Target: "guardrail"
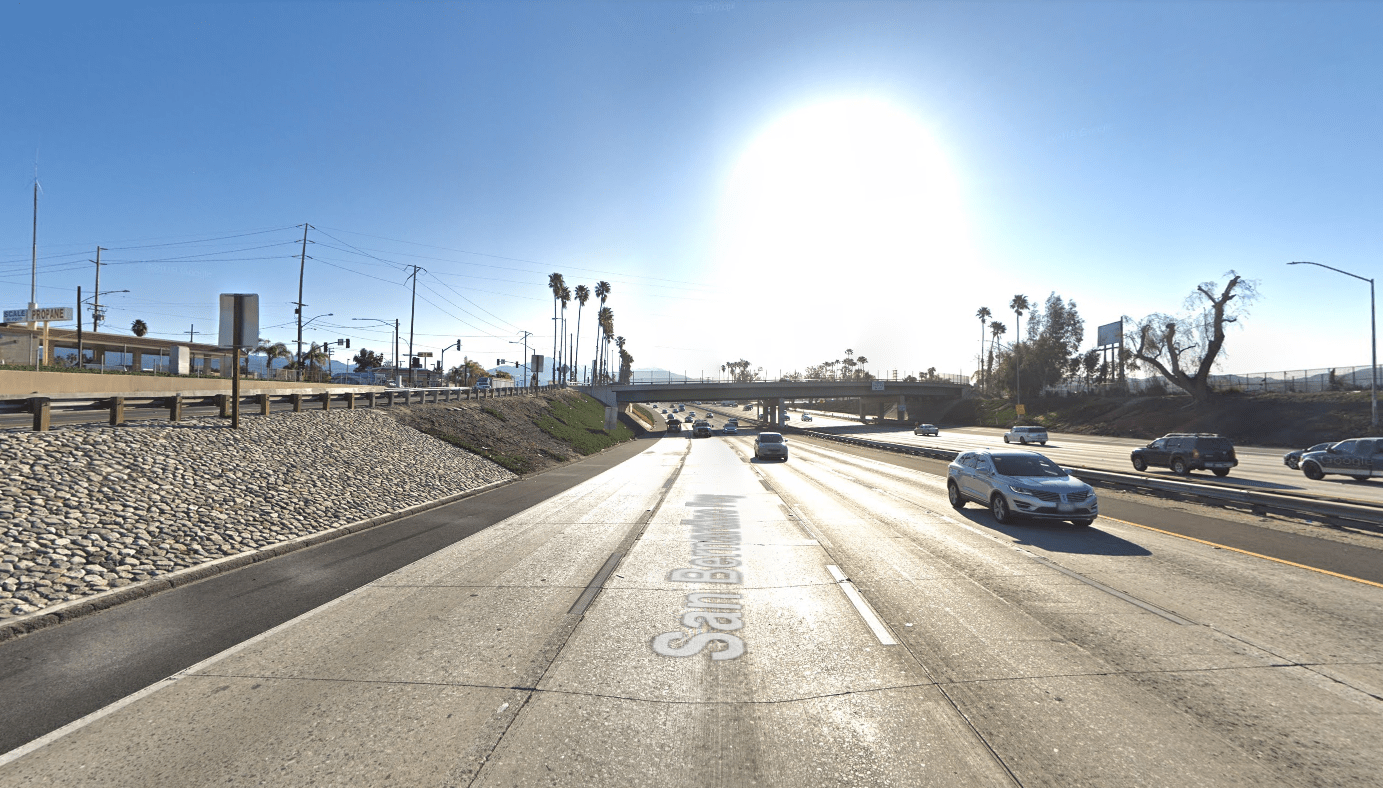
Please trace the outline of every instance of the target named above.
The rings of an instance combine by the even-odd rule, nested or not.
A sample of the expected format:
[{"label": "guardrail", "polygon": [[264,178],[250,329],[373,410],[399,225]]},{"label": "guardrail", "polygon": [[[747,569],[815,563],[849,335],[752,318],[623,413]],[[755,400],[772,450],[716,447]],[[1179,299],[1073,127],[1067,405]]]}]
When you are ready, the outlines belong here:
[{"label": "guardrail", "polygon": [[[158,392],[13,398],[0,399],[0,415],[32,414],[34,431],[49,431],[53,413],[108,411],[110,425],[124,424],[126,411],[166,410],[170,421],[179,421],[187,407],[218,407],[220,417],[229,418],[233,404],[232,394],[222,391],[189,391],[168,393]],[[301,412],[306,407],[328,411],[335,403],[347,409],[435,403],[524,395],[559,387],[549,385],[536,387],[511,387],[480,390],[461,388],[390,389],[363,391],[353,388],[330,387],[265,390],[242,393],[240,397],[242,413],[247,406],[260,415],[269,415],[271,403],[291,404],[294,412]]]},{"label": "guardrail", "polygon": [[[1072,466],[1064,468],[1068,473],[1094,486],[1116,489],[1149,490],[1181,499],[1219,506],[1240,506],[1260,515],[1270,513],[1299,518],[1314,518],[1330,525],[1348,524],[1383,532],[1383,507],[1367,504],[1316,498],[1305,495],[1286,493],[1272,493],[1193,482],[1166,480],[1140,475],[1121,473]],[[906,445],[823,433],[786,424],[772,425],[775,429],[841,443],[949,461],[953,460],[961,452],[931,447]]]}]

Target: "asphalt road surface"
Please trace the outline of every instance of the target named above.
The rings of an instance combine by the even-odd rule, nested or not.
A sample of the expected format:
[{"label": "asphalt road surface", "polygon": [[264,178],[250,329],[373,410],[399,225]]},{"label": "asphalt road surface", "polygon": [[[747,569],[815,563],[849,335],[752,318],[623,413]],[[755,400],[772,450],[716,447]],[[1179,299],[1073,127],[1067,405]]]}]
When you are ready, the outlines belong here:
[{"label": "asphalt road surface", "polygon": [[[1383,478],[1360,481],[1341,476],[1329,476],[1315,482],[1283,465],[1282,458],[1289,449],[1235,446],[1239,464],[1228,477],[1216,478],[1208,471],[1196,471],[1183,478],[1164,468],[1150,468],[1145,475],[1157,478],[1256,489],[1264,492],[1299,493],[1333,499],[1383,505]],[[954,450],[1004,446],[1003,429],[976,427],[944,428],[938,437],[913,435],[913,427],[870,424],[811,411],[812,422],[802,422],[803,411],[792,410],[792,426],[821,430],[873,440]],[[1063,465],[1134,474],[1129,453],[1161,435],[1154,435],[1142,440],[1054,432],[1045,446],[1029,446]],[[731,413],[731,408],[715,408],[724,413]]]},{"label": "asphalt road surface", "polygon": [[[1383,760],[1383,587],[1141,527],[1126,509],[1092,526],[996,525],[984,510],[949,508],[940,476],[879,457],[793,437],[786,464],[752,461],[752,435],[692,440],[684,435],[639,443],[632,458],[202,661],[0,758],[0,785],[470,785],[1321,786],[1378,784]],[[160,648],[157,621],[150,621],[146,648]]]}]

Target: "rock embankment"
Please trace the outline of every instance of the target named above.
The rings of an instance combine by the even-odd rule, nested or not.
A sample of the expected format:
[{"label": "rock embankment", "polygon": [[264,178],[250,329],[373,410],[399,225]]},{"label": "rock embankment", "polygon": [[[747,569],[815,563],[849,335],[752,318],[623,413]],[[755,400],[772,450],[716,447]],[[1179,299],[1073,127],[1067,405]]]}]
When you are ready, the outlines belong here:
[{"label": "rock embankment", "polygon": [[403,509],[497,481],[514,478],[514,474],[485,459],[403,425],[384,413],[365,410],[338,410],[249,418],[238,432],[219,419],[134,423],[124,427],[80,426],[45,432],[0,432],[0,624],[54,605]]}]

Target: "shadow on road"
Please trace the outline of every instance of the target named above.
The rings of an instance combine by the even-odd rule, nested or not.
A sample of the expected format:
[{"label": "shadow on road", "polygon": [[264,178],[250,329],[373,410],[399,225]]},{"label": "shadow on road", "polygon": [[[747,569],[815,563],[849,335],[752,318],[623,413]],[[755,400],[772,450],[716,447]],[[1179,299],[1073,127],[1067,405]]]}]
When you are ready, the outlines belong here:
[{"label": "shadow on road", "polygon": [[1007,535],[1015,540],[1017,544],[1035,547],[1052,552],[1091,555],[1120,556],[1150,556],[1150,551],[1134,543],[1100,530],[1097,526],[1081,527],[1062,522],[1048,522],[1028,520],[1021,520],[1005,525],[998,524],[988,512],[980,509],[968,507],[955,513],[976,526]]}]

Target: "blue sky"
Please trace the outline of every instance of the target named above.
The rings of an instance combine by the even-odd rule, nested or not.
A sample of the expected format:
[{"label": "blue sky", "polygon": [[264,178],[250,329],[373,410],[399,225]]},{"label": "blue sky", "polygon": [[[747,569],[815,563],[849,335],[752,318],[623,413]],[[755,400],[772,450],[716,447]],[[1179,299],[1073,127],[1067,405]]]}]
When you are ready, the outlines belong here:
[{"label": "blue sky", "polygon": [[[265,337],[291,341],[302,222],[312,223],[304,299],[316,320],[307,341],[353,337],[353,348],[391,345],[365,318],[409,319],[405,264],[423,265],[415,331],[418,350],[455,343],[484,363],[520,355],[512,341],[526,328],[542,353],[553,344],[547,273],[562,272],[570,284],[610,280],[617,332],[627,338],[637,365],[697,373],[743,357],[775,374],[856,351],[876,370],[973,371],[982,304],[1000,314],[1015,292],[1039,301],[1053,291],[1078,303],[1092,344],[1097,324],[1179,308],[1192,287],[1232,269],[1261,282],[1261,300],[1230,338],[1222,369],[1231,373],[1368,363],[1368,286],[1291,260],[1314,260],[1372,277],[1378,269],[1383,166],[1383,7],[1370,3],[769,3],[708,1],[680,3],[270,3],[104,4],[0,2],[0,53],[5,121],[0,127],[0,292],[7,309],[27,303],[34,157],[41,181],[39,303],[64,306],[94,285],[94,247],[105,246],[102,288],[112,329],[142,317],[159,336],[213,329],[217,292],[259,292]],[[581,361],[590,358],[592,306],[583,315]]]}]

